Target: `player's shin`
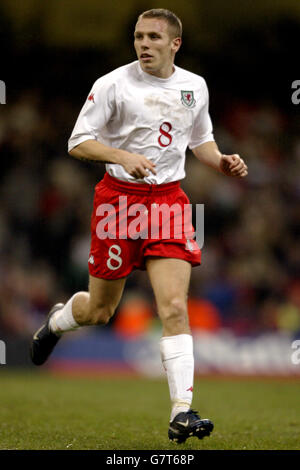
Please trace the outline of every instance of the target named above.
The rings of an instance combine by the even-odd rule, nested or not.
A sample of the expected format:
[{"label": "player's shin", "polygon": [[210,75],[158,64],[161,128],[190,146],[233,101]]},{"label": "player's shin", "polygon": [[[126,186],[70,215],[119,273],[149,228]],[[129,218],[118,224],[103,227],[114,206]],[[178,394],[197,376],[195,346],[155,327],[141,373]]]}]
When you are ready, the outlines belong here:
[{"label": "player's shin", "polygon": [[49,327],[52,332],[56,334],[61,334],[68,331],[73,331],[81,326],[76,322],[73,315],[72,308],[73,301],[75,297],[78,293],[72,296],[67,302],[62,309],[59,310],[52,315],[49,322]]},{"label": "player's shin", "polygon": [[184,334],[173,336],[166,336],[161,338],[160,343],[160,349],[162,361],[167,376],[172,406],[170,421],[172,421],[177,414],[181,412],[185,412],[189,410],[192,402],[193,390],[194,369],[193,340],[191,335]]}]

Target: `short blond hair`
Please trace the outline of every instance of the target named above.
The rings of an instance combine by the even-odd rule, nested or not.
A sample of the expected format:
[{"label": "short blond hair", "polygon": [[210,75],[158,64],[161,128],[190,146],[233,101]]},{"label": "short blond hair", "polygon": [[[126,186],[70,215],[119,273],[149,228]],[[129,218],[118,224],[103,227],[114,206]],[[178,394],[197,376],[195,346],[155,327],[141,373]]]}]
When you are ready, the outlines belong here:
[{"label": "short blond hair", "polygon": [[152,9],[144,12],[139,15],[138,20],[142,18],[157,18],[164,19],[167,23],[168,24],[171,36],[176,37],[182,37],[182,23],[180,19],[172,12],[170,10],[164,9]]}]

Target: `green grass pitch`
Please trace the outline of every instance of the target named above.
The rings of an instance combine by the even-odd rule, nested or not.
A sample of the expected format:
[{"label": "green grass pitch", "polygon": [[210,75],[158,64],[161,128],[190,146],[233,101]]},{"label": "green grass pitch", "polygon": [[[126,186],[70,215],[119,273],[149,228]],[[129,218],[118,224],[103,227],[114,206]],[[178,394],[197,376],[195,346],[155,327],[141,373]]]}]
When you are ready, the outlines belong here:
[{"label": "green grass pitch", "polygon": [[9,372],[2,369],[0,373],[0,449],[19,449],[126,450],[196,450],[200,449],[219,450],[299,450],[300,380],[199,378],[195,381],[193,407],[204,417],[210,418],[215,424],[215,429],[211,436],[202,440],[191,438],[181,445],[170,442],[167,437],[168,422],[170,407],[167,383],[162,380],[153,380],[141,378],[76,378],[58,377],[42,372],[31,371],[25,372]]}]

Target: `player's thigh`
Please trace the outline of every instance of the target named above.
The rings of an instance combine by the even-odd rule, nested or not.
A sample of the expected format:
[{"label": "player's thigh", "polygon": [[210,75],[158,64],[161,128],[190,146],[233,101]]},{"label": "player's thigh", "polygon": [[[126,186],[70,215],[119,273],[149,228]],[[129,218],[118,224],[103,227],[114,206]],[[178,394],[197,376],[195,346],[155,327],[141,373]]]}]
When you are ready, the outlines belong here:
[{"label": "player's thigh", "polygon": [[170,258],[154,258],[149,257],[146,262],[146,266],[149,277],[154,293],[160,315],[167,307],[174,305],[182,306],[182,308],[186,308],[191,272],[191,264],[188,262],[180,259]]},{"label": "player's thigh", "polygon": [[97,310],[101,308],[109,308],[112,312],[116,309],[120,301],[125,285],[126,281],[126,277],[120,279],[112,280],[108,280],[100,278],[95,277],[90,275],[89,278],[90,310]]}]

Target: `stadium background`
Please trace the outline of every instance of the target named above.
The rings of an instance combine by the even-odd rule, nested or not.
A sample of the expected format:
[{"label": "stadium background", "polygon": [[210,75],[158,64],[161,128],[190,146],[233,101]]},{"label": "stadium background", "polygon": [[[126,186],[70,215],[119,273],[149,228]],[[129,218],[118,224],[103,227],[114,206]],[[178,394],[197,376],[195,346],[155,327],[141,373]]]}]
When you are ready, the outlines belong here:
[{"label": "stadium background", "polygon": [[[90,214],[94,187],[104,173],[104,167],[79,162],[67,155],[66,145],[79,111],[93,83],[99,76],[135,59],[132,39],[136,16],[145,9],[162,6],[175,11],[182,20],[184,28],[183,45],[177,57],[176,64],[205,77],[210,91],[210,108],[216,140],[224,153],[238,152],[248,164],[250,174],[245,181],[229,179],[201,166],[191,154],[187,153],[186,178],[182,184],[193,204],[205,203],[205,240],[202,266],[193,270],[189,310],[191,324],[196,340],[196,373],[300,374],[300,366],[291,362],[291,342],[300,337],[300,312],[299,177],[300,157],[299,108],[291,102],[291,83],[298,78],[296,68],[300,20],[300,5],[299,1],[177,1],[154,2],[129,0],[125,2],[81,1],[2,0],[0,8],[1,78],[6,83],[7,104],[0,107],[0,143],[1,163],[0,186],[0,337],[7,345],[6,369],[15,366],[29,367],[28,341],[54,302],[66,300],[73,292],[87,289]],[[145,273],[138,272],[130,276],[118,313],[108,327],[85,329],[65,336],[48,366],[57,370],[139,372],[156,376],[161,373],[157,345],[160,329],[150,286]]]}]

